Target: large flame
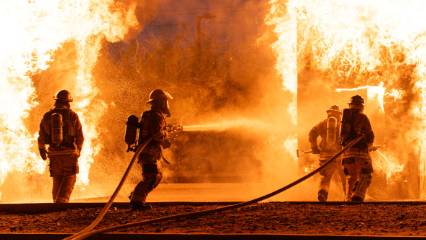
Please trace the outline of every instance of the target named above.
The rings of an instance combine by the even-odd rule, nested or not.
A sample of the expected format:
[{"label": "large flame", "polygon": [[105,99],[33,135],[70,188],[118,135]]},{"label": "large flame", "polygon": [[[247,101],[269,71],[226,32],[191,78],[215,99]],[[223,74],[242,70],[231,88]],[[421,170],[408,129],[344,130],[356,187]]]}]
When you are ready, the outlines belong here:
[{"label": "large flame", "polygon": [[73,107],[79,114],[82,121],[86,140],[80,161],[80,172],[78,179],[80,184],[88,184],[89,168],[100,147],[100,143],[95,141],[98,134],[96,128],[99,118],[102,114],[102,104],[93,100],[97,95],[97,90],[93,83],[92,72],[96,62],[102,39],[113,41],[123,39],[129,27],[137,24],[133,11],[135,6],[127,8],[111,0],[42,0],[38,1],[16,0],[16,1],[0,1],[0,29],[2,29],[2,37],[0,41],[0,174],[0,184],[4,181],[8,174],[13,171],[42,173],[46,166],[34,150],[36,133],[29,131],[24,122],[32,108],[36,107],[36,90],[31,79],[32,75],[48,68],[53,59],[53,53],[62,47],[64,43],[74,42],[77,58],[77,70],[75,79],[63,79],[62,82],[71,81],[70,85],[76,87],[72,91],[76,101]]},{"label": "large flame", "polygon": [[[294,2],[290,2],[286,4],[281,0],[269,0],[270,10],[265,20],[266,24],[272,26],[277,39],[272,46],[276,56],[276,69],[282,79],[283,89],[291,95],[291,101],[288,106],[287,110],[290,116],[294,129],[296,128],[297,124],[297,24],[296,11]],[[291,133],[284,141],[283,146],[294,160],[298,159],[296,153],[297,148],[297,133]]]},{"label": "large flame", "polygon": [[277,56],[276,68],[282,79],[283,88],[292,95],[292,100],[288,107],[288,111],[291,117],[293,124],[297,125],[297,22],[295,8],[295,4],[283,4],[283,1],[277,0],[270,0],[270,11],[266,19],[266,24],[274,26],[274,32],[278,38],[272,46]]},{"label": "large flame", "polygon": [[[285,89],[295,89],[287,86],[295,86],[286,84],[289,79],[296,79],[297,69],[293,61],[287,60],[295,54],[297,58],[303,59],[302,54],[309,54],[310,68],[316,69],[331,78],[324,81],[331,85],[330,79],[342,86],[342,83],[352,83],[346,88],[339,91],[348,91],[366,89],[370,98],[378,101],[381,111],[387,114],[385,97],[389,97],[396,101],[401,101],[404,116],[409,116],[411,123],[405,126],[406,132],[402,139],[414,139],[409,144],[411,149],[420,149],[419,159],[420,188],[424,198],[426,194],[426,119],[426,25],[424,19],[424,11],[426,4],[424,0],[325,0],[321,1],[311,0],[270,0],[271,6],[269,23],[274,25],[278,39],[274,46],[277,52],[277,68],[283,77]],[[296,25],[297,39],[289,30],[289,23]],[[288,47],[292,43],[296,40],[297,52]],[[295,18],[295,21],[288,21]]]},{"label": "large flame", "polygon": [[[337,78],[352,79],[355,84],[359,81],[376,84],[382,80],[382,84],[376,87],[368,86],[367,90],[373,91],[380,99],[379,101],[383,111],[383,96],[385,92],[384,86],[404,85],[406,91],[412,91],[414,96],[404,100],[413,102],[413,107],[407,109],[406,113],[418,120],[416,126],[407,126],[407,132],[413,132],[411,137],[419,140],[414,143],[424,152],[426,148],[425,142],[426,138],[426,67],[426,42],[424,35],[426,28],[423,11],[425,4],[423,0],[407,1],[363,0],[359,1],[343,0],[309,1],[297,1],[300,23],[303,24],[304,38],[298,42],[300,48],[311,48],[313,53],[312,62],[318,69],[328,72],[333,72]],[[409,89],[408,79],[404,74],[403,64],[415,66],[414,75],[416,83],[413,88]],[[425,167],[425,158],[421,156],[419,170],[424,185]],[[388,94],[397,99],[401,98],[401,90],[390,90]],[[426,193],[423,186],[421,192]]]},{"label": "large flame", "polygon": [[[363,90],[367,90],[367,98],[372,102],[376,102],[379,106],[381,113],[385,113],[385,97],[388,96],[393,98],[393,101],[397,101],[401,99],[402,95],[402,91],[395,89],[387,90],[385,87],[383,82],[380,82],[377,86],[369,85],[352,88],[337,88],[335,92],[355,92]],[[377,150],[379,158],[375,158],[373,162],[374,168],[381,172],[385,174],[388,183],[391,177],[402,172],[404,168],[404,165],[400,163],[396,157],[388,157],[390,154]]]},{"label": "large flame", "polygon": [[378,86],[364,86],[352,88],[338,88],[337,87],[336,92],[347,92],[363,90],[367,90],[367,97],[372,100],[376,100],[378,103],[382,112],[384,112],[384,99],[386,91],[386,89],[382,81]]},{"label": "large flame", "polygon": [[362,90],[366,90],[367,92],[367,96],[369,100],[376,101],[380,108],[381,112],[385,111],[384,107],[385,105],[385,97],[391,97],[393,101],[397,101],[402,99],[403,95],[403,90],[397,89],[391,89],[389,90],[385,87],[383,82],[382,81],[377,85],[371,85],[361,86],[353,88],[338,88],[337,87],[336,92],[354,92]]}]

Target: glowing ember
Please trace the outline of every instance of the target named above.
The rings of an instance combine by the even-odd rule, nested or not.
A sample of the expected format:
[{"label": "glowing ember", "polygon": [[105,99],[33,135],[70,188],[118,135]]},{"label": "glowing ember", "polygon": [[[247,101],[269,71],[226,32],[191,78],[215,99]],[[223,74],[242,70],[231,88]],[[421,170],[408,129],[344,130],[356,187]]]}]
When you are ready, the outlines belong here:
[{"label": "glowing ember", "polygon": [[0,169],[0,185],[11,171],[33,172],[42,173],[45,168],[45,164],[34,151],[36,135],[30,132],[23,122],[33,107],[37,105],[34,86],[31,78],[32,74],[47,69],[52,61],[53,52],[62,47],[65,42],[75,42],[78,68],[75,79],[61,79],[65,86],[75,86],[75,89],[70,89],[76,101],[74,107],[80,114],[86,135],[86,141],[80,161],[81,171],[79,175],[79,183],[87,184],[90,165],[100,146],[94,140],[97,136],[96,128],[98,120],[102,113],[99,109],[99,103],[95,104],[93,100],[97,92],[93,85],[91,72],[96,62],[101,40],[105,38],[109,41],[116,41],[123,38],[129,27],[137,23],[132,13],[132,9],[121,12],[124,8],[110,0],[54,0],[32,1],[16,0],[18,1],[1,1],[0,6],[0,27],[3,33],[0,42],[0,99]]}]

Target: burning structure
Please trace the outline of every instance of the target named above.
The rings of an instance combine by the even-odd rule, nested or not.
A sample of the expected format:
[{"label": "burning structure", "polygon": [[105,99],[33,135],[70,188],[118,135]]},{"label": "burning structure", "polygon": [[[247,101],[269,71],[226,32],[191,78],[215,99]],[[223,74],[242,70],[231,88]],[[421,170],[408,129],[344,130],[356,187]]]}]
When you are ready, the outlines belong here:
[{"label": "burning structure", "polygon": [[[304,124],[315,114],[321,114],[315,108],[318,97],[330,105],[336,103],[344,105],[351,94],[359,93],[368,99],[366,113],[371,117],[374,129],[377,133],[376,143],[383,146],[377,153],[372,154],[376,177],[373,184],[382,189],[386,186],[390,187],[387,197],[379,194],[376,198],[416,198],[424,196],[425,173],[423,151],[424,147],[425,113],[423,69],[424,61],[421,56],[424,50],[423,35],[425,27],[421,22],[422,17],[415,11],[425,3],[418,1],[403,2],[399,1],[386,2],[380,1],[325,1],[320,4],[314,1],[294,1],[294,7],[297,17],[297,33],[299,96],[299,133],[303,132]],[[313,91],[321,92],[321,96],[311,95]],[[372,188],[370,195],[374,193]]]},{"label": "burning structure", "polygon": [[[84,197],[108,194],[126,163],[125,147],[122,139],[126,115],[142,113],[148,91],[158,87],[168,89],[177,99],[172,105],[174,121],[185,125],[228,120],[236,125],[232,131],[197,132],[199,128],[177,140],[177,147],[169,156],[180,164],[169,169],[171,178],[180,176],[179,171],[187,178],[208,173],[208,180],[214,179],[220,165],[226,166],[228,173],[221,176],[238,176],[239,181],[262,181],[270,185],[288,180],[300,174],[297,164],[302,170],[312,164],[313,156],[296,157],[296,148],[307,148],[307,134],[311,126],[324,115],[325,109],[334,104],[344,107],[350,95],[360,94],[368,98],[366,112],[370,116],[381,150],[373,155],[376,175],[369,197],[378,199],[425,198],[426,188],[424,148],[426,115],[424,42],[423,1],[278,0],[262,1],[214,1],[210,0],[184,1],[161,0],[141,2],[102,0],[80,1],[22,1],[3,3],[1,18],[7,37],[1,40],[0,84],[2,103],[0,107],[0,189],[2,201],[23,201],[46,199],[49,193],[43,187],[46,180],[45,165],[36,154],[35,134],[41,113],[49,107],[50,99],[58,89],[67,88],[74,93],[77,111],[81,115],[87,139],[83,153],[76,197]],[[203,169],[194,168],[201,159],[195,156],[208,156],[215,166],[200,165]],[[315,199],[313,190],[311,197],[294,192],[293,199]],[[374,191],[374,186],[388,189],[385,193]],[[309,188],[316,188],[317,183],[311,182]],[[226,149],[220,155],[216,148]]]}]

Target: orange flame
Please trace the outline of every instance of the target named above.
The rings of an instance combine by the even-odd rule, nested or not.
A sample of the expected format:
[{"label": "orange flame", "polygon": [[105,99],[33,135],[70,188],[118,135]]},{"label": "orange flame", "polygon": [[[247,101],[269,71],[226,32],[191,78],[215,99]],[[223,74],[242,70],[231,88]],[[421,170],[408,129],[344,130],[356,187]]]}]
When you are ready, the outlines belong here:
[{"label": "orange flame", "polygon": [[403,98],[403,90],[393,89],[389,90],[389,91],[384,87],[384,83],[380,81],[379,85],[375,86],[371,85],[361,86],[353,88],[338,88],[337,87],[336,92],[349,92],[362,90],[366,90],[368,99],[372,100],[376,100],[382,112],[384,112],[384,100],[385,96],[393,97],[393,101],[397,101]]},{"label": "orange flame", "polygon": [[[297,124],[297,22],[294,1],[290,1],[286,4],[281,0],[269,0],[270,10],[265,20],[266,24],[274,27],[273,31],[277,37],[277,39],[272,47],[276,55],[276,65],[275,67],[282,79],[283,89],[287,91],[291,96],[291,101],[289,104],[287,111],[289,113],[291,121],[296,128]],[[284,147],[294,160],[297,160],[296,152],[297,148],[297,134],[295,133],[285,139],[283,145]]]},{"label": "orange flame", "polygon": [[95,140],[97,136],[96,126],[98,120],[102,113],[99,109],[100,104],[94,101],[97,91],[92,82],[92,70],[97,60],[99,50],[101,46],[101,40],[116,41],[122,39],[130,26],[134,26],[137,22],[133,14],[134,6],[122,13],[120,6],[112,0],[59,0],[25,1],[1,1],[0,6],[0,27],[2,31],[2,37],[0,42],[0,102],[0,185],[4,180],[11,171],[33,172],[43,173],[45,164],[34,151],[36,134],[29,131],[24,123],[29,111],[38,104],[35,100],[35,89],[31,78],[32,74],[47,69],[52,61],[53,52],[61,47],[66,42],[74,41],[76,44],[78,68],[76,74],[76,79],[71,80],[76,89],[71,89],[75,95],[76,103],[75,107],[81,118],[86,136],[86,142],[80,160],[81,172],[78,177],[78,182],[83,185],[88,184],[89,168],[96,154],[101,146]]},{"label": "orange flame", "polygon": [[277,58],[276,68],[282,79],[283,88],[289,92],[292,96],[292,100],[288,107],[288,111],[291,117],[292,122],[295,126],[297,123],[297,51],[296,53],[297,45],[297,27],[296,14],[294,10],[294,4],[289,3],[288,5],[284,4],[284,1],[276,0],[272,0],[269,2],[270,6],[270,11],[265,21],[267,25],[272,25],[274,28],[274,32],[278,38],[272,46],[276,54]]},{"label": "orange flame", "polygon": [[344,92],[357,91],[365,89],[367,90],[367,97],[370,99],[376,99],[379,105],[382,112],[384,112],[384,99],[386,88],[385,90],[383,82],[379,82],[381,83],[377,86],[362,86],[354,88],[340,88],[336,89],[336,92]]},{"label": "orange flame", "polygon": [[[306,51],[311,54],[310,67],[324,73],[329,73],[338,79],[367,81],[367,85],[353,89],[340,89],[349,91],[362,89],[366,89],[369,99],[375,99],[380,105],[382,112],[384,108],[384,97],[387,96],[396,101],[409,97],[410,106],[405,113],[415,120],[415,124],[410,125],[410,138],[415,139],[412,148],[421,148],[419,171],[422,197],[426,197],[426,121],[426,40],[425,36],[426,28],[423,11],[425,4],[423,0],[398,1],[376,0],[325,0],[321,1],[303,0],[270,0],[271,9],[267,23],[274,26],[278,39],[274,46],[277,56],[277,68],[285,82],[290,79],[297,79],[297,61],[288,59],[297,58],[298,54]],[[415,82],[410,93],[404,92],[408,89],[392,89],[396,80],[406,79],[398,68],[399,65],[414,66],[413,75]],[[285,46],[297,46],[297,53],[294,49]],[[391,73],[387,74],[383,69],[391,69]],[[394,49],[403,53],[400,57]],[[383,49],[388,49],[389,53],[384,54]],[[297,33],[299,38],[292,37]],[[389,87],[387,91],[384,86]]]}]

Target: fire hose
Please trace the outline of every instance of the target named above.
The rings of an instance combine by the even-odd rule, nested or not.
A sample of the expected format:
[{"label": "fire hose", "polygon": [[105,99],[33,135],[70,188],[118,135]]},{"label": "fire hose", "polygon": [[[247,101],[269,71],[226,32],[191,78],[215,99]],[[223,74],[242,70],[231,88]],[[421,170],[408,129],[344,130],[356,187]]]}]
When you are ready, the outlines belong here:
[{"label": "fire hose", "polygon": [[79,239],[83,239],[87,238],[81,236],[85,236],[86,233],[88,233],[96,227],[103,219],[107,212],[110,208],[111,207],[114,200],[118,194],[126,179],[130,171],[136,160],[140,154],[151,141],[153,139],[148,139],[145,143],[141,144],[136,148],[135,153],[131,160],[129,164],[118,185],[111,196],[109,200],[105,205],[101,211],[92,223],[83,229],[79,232],[73,235],[66,238],[64,239],[66,240]]},{"label": "fire hose", "polygon": [[[65,239],[72,240],[81,240],[100,233],[121,229],[155,223],[189,217],[194,218],[199,217],[210,214],[243,207],[265,200],[269,198],[287,190],[295,186],[311,177],[326,167],[346,151],[360,141],[364,136],[363,134],[350,142],[343,148],[337,153],[323,164],[316,169],[300,178],[272,192],[254,199],[248,201],[217,208],[173,215],[162,217],[130,223],[119,225],[103,228],[96,230],[91,231],[102,219],[99,220],[95,225],[92,223],[82,231]],[[94,226],[90,228],[89,226]]]}]

